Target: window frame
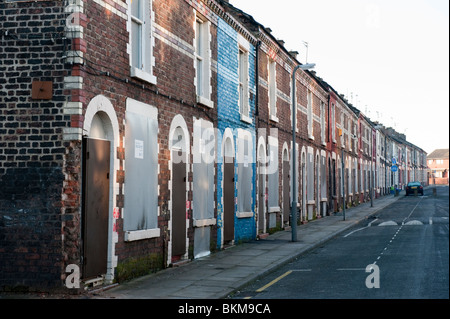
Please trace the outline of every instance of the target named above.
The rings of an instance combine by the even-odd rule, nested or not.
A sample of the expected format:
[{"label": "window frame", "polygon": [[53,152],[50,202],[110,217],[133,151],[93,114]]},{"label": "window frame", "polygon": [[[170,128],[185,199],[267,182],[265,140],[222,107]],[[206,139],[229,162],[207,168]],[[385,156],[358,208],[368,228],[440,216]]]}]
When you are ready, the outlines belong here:
[{"label": "window frame", "polygon": [[337,144],[336,135],[336,116],[335,112],[336,106],[333,102],[331,105],[332,113],[332,139],[333,143]]},{"label": "window frame", "polygon": [[195,34],[194,44],[195,54],[194,64],[195,72],[195,79],[194,83],[196,88],[196,97],[197,103],[201,104],[210,108],[214,108],[214,103],[211,98],[212,91],[211,82],[212,73],[211,70],[211,38],[210,29],[211,23],[201,15],[196,14],[194,30]]},{"label": "window frame", "polygon": [[[153,72],[155,61],[153,54],[154,42],[154,37],[152,36],[154,19],[153,8],[153,0],[134,0],[140,2],[140,13],[143,15],[139,17],[134,16],[132,10],[132,0],[128,0],[128,22],[129,40],[128,47],[130,70],[130,77],[142,80],[151,84],[157,84],[157,79]],[[136,23],[141,25],[140,34],[138,37],[139,41],[139,44],[134,43],[133,26]],[[139,50],[139,56],[141,60],[139,62],[140,66],[133,61],[134,57],[134,50]]]},{"label": "window frame", "polygon": [[320,101],[320,115],[321,133],[321,141],[322,145],[326,145],[326,137],[325,133],[326,127],[325,112],[325,103],[322,101]]},{"label": "window frame", "polygon": [[277,116],[277,85],[276,76],[277,74],[276,70],[277,62],[273,59],[269,58],[268,65],[268,90],[269,112],[269,119],[275,122],[278,122],[279,120]]},{"label": "window frame", "polygon": [[307,128],[308,132],[308,138],[312,140],[314,140],[313,129],[313,124],[314,120],[313,113],[313,100],[312,91],[308,89],[307,94],[307,120],[308,124]]},{"label": "window frame", "polygon": [[238,55],[238,91],[239,101],[238,101],[241,120],[248,123],[252,123],[250,116],[249,90],[249,51],[245,48],[239,44]]}]

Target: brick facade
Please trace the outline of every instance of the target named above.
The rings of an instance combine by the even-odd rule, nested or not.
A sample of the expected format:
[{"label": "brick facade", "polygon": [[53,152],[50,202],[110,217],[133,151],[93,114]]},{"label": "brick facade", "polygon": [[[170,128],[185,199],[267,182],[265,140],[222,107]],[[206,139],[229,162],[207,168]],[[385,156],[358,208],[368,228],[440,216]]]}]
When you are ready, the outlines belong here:
[{"label": "brick facade", "polygon": [[[122,281],[189,260],[207,255],[228,245],[251,240],[292,225],[290,214],[293,196],[297,196],[299,223],[323,217],[340,210],[343,204],[341,182],[345,182],[347,205],[368,199],[368,163],[379,160],[375,150],[377,127],[313,72],[300,70],[296,75],[296,191],[292,186],[292,70],[300,63],[271,32],[248,15],[223,0],[135,0],[113,0],[21,1],[7,0],[0,4],[0,212],[0,290],[47,290],[64,288],[69,264],[79,267],[84,285]],[[393,153],[384,157],[385,168],[392,163],[386,159],[398,154],[400,163],[405,167],[395,181],[412,178],[406,173],[421,164],[411,160],[420,149],[391,137],[385,148]],[[225,173],[224,157],[234,157],[232,233],[226,241],[224,221]],[[105,219],[91,221],[91,210],[104,204],[97,212]],[[144,30],[138,41],[133,36],[135,26]],[[89,141],[97,141],[102,148],[89,149]],[[102,242],[102,249],[92,250],[93,242]],[[134,18],[136,9],[146,14]],[[342,174],[341,161],[347,166]],[[249,71],[242,74],[243,64]],[[388,186],[395,182],[391,175]],[[96,199],[88,200],[99,191]],[[207,134],[215,128],[214,136]]]},{"label": "brick facade", "polygon": [[[64,42],[62,35],[65,27],[58,22],[65,18],[63,3],[59,1],[12,3],[2,1],[0,8],[2,31],[0,57],[0,96],[0,243],[0,284],[6,288],[34,286],[38,288],[42,287],[60,285],[64,257],[61,249],[62,239],[62,219],[61,210],[71,198],[62,199],[64,177],[63,164],[67,159],[67,146],[62,139],[62,129],[70,124],[70,118],[62,112],[68,93],[64,89],[62,79],[69,71],[63,60]],[[36,84],[38,93],[45,89],[51,93],[51,99],[42,99],[37,95],[31,96],[32,89]],[[44,81],[50,81],[49,86],[45,86]]]}]

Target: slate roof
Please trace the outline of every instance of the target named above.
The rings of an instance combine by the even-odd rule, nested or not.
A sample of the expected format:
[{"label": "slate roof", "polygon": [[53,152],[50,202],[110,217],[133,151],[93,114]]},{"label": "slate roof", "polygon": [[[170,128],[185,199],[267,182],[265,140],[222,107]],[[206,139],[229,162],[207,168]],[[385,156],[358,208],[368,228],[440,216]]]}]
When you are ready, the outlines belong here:
[{"label": "slate roof", "polygon": [[426,157],[429,159],[449,159],[449,149],[437,149],[435,150]]}]

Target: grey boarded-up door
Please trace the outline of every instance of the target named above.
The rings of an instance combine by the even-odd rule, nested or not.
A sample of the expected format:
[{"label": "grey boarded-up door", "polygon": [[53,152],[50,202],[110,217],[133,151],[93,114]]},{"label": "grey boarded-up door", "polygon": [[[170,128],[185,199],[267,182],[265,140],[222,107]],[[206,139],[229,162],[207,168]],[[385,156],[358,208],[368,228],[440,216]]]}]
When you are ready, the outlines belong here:
[{"label": "grey boarded-up door", "polygon": [[224,230],[224,243],[234,240],[234,228],[235,206],[235,196],[234,173],[234,157],[225,157],[224,170],[223,182],[224,192],[223,196],[224,206],[223,218],[224,218],[223,224]]},{"label": "grey boarded-up door", "polygon": [[87,279],[105,274],[107,270],[108,227],[109,205],[110,141],[86,138],[82,140],[84,145],[84,152],[83,156],[84,162],[83,170],[84,174],[83,182],[83,210],[82,221],[83,229],[82,233],[83,237],[83,278]]},{"label": "grey boarded-up door", "polygon": [[192,213],[194,225],[194,258],[198,258],[210,254],[211,242],[211,229],[209,221],[214,219],[215,193],[215,186],[214,182],[215,168],[214,164],[215,154],[215,133],[213,127],[213,123],[200,119],[194,119],[193,154],[193,180]]},{"label": "grey boarded-up door", "polygon": [[[186,163],[182,161],[174,161],[172,165],[173,172],[172,177],[172,200],[173,204],[172,223],[172,256],[180,256],[186,254]],[[182,159],[186,158],[186,154],[180,150],[172,150],[172,158]]]},{"label": "grey boarded-up door", "polygon": [[[258,190],[259,194],[258,199],[259,197],[258,208],[258,229],[259,233],[265,233],[265,227],[264,229],[265,221],[265,216],[264,212],[265,204],[265,186],[264,181],[265,175],[260,171],[258,177]],[[260,164],[261,165],[260,170],[263,170],[262,169],[262,165]]]},{"label": "grey boarded-up door", "polygon": [[290,208],[290,177],[289,175],[290,165],[289,161],[284,160],[283,163],[283,215],[283,219],[286,226],[289,222]]}]

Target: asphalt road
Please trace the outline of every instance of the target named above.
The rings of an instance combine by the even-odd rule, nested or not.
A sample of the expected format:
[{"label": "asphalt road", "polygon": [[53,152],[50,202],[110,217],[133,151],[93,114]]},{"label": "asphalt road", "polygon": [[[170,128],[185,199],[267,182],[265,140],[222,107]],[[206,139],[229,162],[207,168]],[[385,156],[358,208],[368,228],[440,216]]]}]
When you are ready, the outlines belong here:
[{"label": "asphalt road", "polygon": [[237,299],[449,299],[449,187],[437,187],[437,196],[433,196],[433,188],[427,188],[423,196],[406,196],[379,212],[366,222],[355,227],[302,256],[296,260],[246,287],[231,297]]}]

